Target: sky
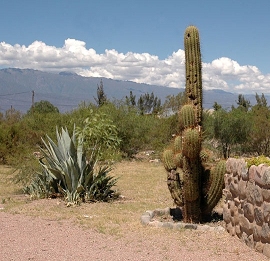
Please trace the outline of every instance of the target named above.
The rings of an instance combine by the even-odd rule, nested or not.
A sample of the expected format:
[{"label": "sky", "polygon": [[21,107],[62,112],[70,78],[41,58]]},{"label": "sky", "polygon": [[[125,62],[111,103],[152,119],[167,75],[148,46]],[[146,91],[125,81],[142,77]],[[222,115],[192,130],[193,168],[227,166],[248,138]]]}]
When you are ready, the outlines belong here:
[{"label": "sky", "polygon": [[120,80],[179,88],[185,88],[185,72],[184,35],[185,29],[190,25],[194,25],[199,29],[202,58],[203,76],[203,89],[218,89],[230,92],[246,94],[265,93],[270,93],[270,0],[264,0],[146,0],[15,0],[1,0],[0,17],[0,68],[24,68],[55,72],[67,71],[76,73],[83,76],[103,77]]}]

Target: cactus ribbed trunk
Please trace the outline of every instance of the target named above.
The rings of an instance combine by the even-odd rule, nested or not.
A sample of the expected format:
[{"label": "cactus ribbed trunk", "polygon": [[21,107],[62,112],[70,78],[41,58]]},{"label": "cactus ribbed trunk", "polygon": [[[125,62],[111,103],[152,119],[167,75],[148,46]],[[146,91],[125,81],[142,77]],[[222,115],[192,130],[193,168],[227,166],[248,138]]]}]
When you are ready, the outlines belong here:
[{"label": "cactus ribbed trunk", "polygon": [[198,29],[194,26],[189,26],[186,30],[184,39],[186,67],[186,95],[188,104],[192,104],[196,107],[196,111],[197,117],[196,116],[197,124],[202,125],[202,83],[201,62],[200,43],[199,38],[199,34]]},{"label": "cactus ribbed trunk", "polygon": [[207,215],[208,217],[220,198],[223,185],[223,178],[225,171],[225,163],[220,161],[219,165],[211,171],[211,163],[207,162],[209,159],[207,150],[202,150],[202,115],[203,111],[202,106],[202,78],[200,45],[198,28],[191,26],[186,29],[184,39],[185,46],[186,72],[186,103],[179,112],[181,136],[175,137],[173,148],[165,150],[163,156],[163,160],[165,168],[168,172],[168,186],[175,204],[183,209],[183,217],[185,222],[197,223],[202,221]]},{"label": "cactus ribbed trunk", "polygon": [[[200,207],[201,203],[201,181],[201,165],[200,161],[201,141],[202,110],[202,86],[201,63],[200,43],[199,38],[199,33],[196,27],[191,26],[186,29],[184,39],[185,50],[186,82],[186,96],[188,105],[184,106],[182,110],[184,130],[183,133],[185,147],[183,144],[184,166],[183,165],[184,176],[184,207],[183,216],[185,222],[200,222],[201,218],[201,211]],[[195,118],[192,123],[192,119],[187,122],[191,122],[190,127],[186,121],[191,118],[184,115],[184,111],[191,107],[187,106],[192,104]]]},{"label": "cactus ribbed trunk", "polygon": [[201,211],[200,207],[201,199],[200,182],[201,178],[200,163],[198,158],[191,161],[189,158],[185,157],[184,160],[183,172],[184,171],[183,181],[185,185],[184,188],[184,198],[183,217],[185,222],[196,223],[200,222],[201,218]]}]

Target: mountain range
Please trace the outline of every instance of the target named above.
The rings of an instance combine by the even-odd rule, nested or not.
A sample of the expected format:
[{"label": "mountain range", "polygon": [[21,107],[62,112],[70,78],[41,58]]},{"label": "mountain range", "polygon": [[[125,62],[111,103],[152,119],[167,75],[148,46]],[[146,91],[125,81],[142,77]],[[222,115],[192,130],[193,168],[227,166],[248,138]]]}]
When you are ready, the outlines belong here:
[{"label": "mountain range", "polygon": [[[11,108],[11,107],[24,113],[31,108],[32,102],[37,102],[43,100],[49,101],[55,106],[59,108],[60,112],[65,112],[73,110],[82,102],[94,102],[94,99],[97,95],[97,87],[102,79],[106,96],[111,100],[117,99],[118,100],[125,99],[125,96],[129,96],[131,90],[137,99],[143,94],[152,92],[164,102],[168,95],[175,95],[185,90],[182,88],[172,88],[168,87],[137,83],[129,81],[124,81],[116,80],[100,77],[84,77],[74,73],[66,72],[54,73],[28,69],[7,68],[0,70],[0,110],[2,113]],[[223,106],[223,108],[229,108],[237,102],[238,94],[215,89],[213,90],[204,90],[203,108],[208,109],[212,108],[215,101]],[[251,101],[251,104],[255,104],[255,95],[245,95],[245,98]],[[266,96],[268,101],[270,97]]]}]

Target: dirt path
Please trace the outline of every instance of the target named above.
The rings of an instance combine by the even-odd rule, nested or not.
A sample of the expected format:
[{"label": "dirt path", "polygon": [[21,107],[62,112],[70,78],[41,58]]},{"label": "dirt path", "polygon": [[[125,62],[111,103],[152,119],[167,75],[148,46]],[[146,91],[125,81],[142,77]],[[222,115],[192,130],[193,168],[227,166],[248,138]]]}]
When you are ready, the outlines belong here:
[{"label": "dirt path", "polygon": [[38,218],[40,217],[30,217],[20,214],[11,214],[0,211],[0,260],[11,261],[23,261],[27,260],[42,261],[67,261],[71,260],[76,261],[93,260],[97,261],[116,260],[168,260],[172,261],[181,260],[186,261],[190,260],[199,261],[222,261],[261,261],[268,260],[265,256],[250,249],[236,238],[232,238],[225,232],[193,231],[188,230],[171,233],[160,233],[160,231],[152,227],[153,232],[150,237],[140,231],[136,232],[127,232],[126,235],[119,238],[99,233],[94,230],[81,227],[68,220],[60,221]]}]

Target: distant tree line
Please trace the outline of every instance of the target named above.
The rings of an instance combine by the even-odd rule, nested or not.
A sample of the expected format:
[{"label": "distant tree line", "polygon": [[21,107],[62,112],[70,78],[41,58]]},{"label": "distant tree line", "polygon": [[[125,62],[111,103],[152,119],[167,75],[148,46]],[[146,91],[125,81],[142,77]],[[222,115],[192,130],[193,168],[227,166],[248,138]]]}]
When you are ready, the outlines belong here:
[{"label": "distant tree line", "polygon": [[[24,115],[12,108],[3,114],[0,113],[0,162],[10,164],[25,162],[24,158],[41,145],[41,137],[45,138],[46,134],[55,139],[55,127],[66,127],[72,132],[74,125],[79,128],[86,126],[98,126],[104,130],[113,128],[117,134],[117,148],[112,146],[110,150],[102,152],[102,155],[114,155],[118,157],[131,157],[141,150],[154,150],[161,151],[170,143],[172,135],[178,135],[178,111],[185,102],[185,93],[167,96],[163,104],[160,99],[153,93],[146,93],[137,97],[131,92],[121,100],[115,100],[111,101],[107,98],[102,81],[97,85],[97,95],[94,103],[81,103],[76,110],[66,113],[60,114],[58,108],[47,101],[42,101],[35,103],[33,115],[32,108]],[[265,96],[256,94],[256,103],[253,107],[244,95],[239,94],[236,106],[224,110],[216,101],[213,105],[213,110],[204,111],[203,120],[203,130],[207,146],[214,147],[220,156],[225,158],[236,155],[261,155],[270,156],[270,110]],[[95,129],[96,133],[102,133]]]},{"label": "distant tree line", "polygon": [[252,107],[249,100],[245,99],[244,95],[239,94],[236,107],[232,106],[230,110],[223,109],[222,106],[215,102],[213,106],[215,112],[211,113],[209,112],[205,113],[204,121],[205,133],[208,139],[213,142],[225,158],[235,155],[241,156],[242,155],[263,155],[270,156],[270,109],[263,93],[261,96],[256,93],[256,104]]},{"label": "distant tree line", "polygon": [[[172,112],[174,112],[184,103],[183,94],[181,93],[175,97],[176,96],[170,95],[172,96],[167,96],[166,101],[164,105],[163,106],[161,100],[159,97],[155,96],[153,92],[152,91],[150,95],[148,92],[144,94],[140,95],[140,97],[136,99],[136,94],[135,96],[131,90],[128,97],[127,95],[125,98],[125,104],[130,108],[137,109],[138,111],[141,115],[148,114],[159,114],[163,112],[166,110],[171,108]],[[97,106],[101,106],[105,104],[108,100],[104,90],[104,88],[102,80],[101,80],[99,85],[97,85],[97,97],[94,97],[95,100],[97,104]]]}]

